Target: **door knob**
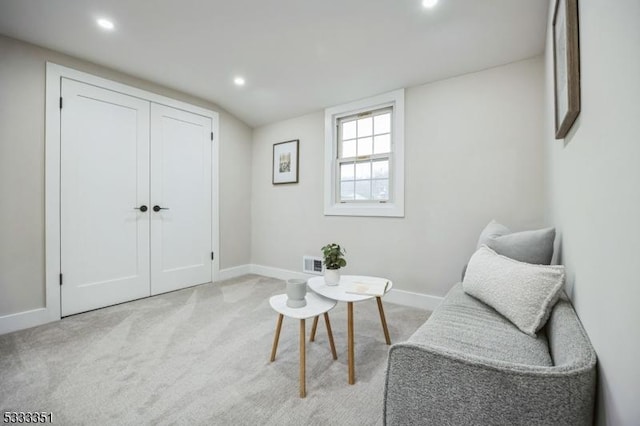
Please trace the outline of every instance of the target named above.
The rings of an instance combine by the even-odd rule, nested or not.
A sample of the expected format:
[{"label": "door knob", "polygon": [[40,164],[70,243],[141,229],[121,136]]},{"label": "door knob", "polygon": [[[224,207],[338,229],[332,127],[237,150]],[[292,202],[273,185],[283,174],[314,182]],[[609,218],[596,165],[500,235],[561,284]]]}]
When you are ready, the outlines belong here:
[{"label": "door knob", "polygon": [[140,210],[142,212],[146,212],[148,209],[149,208],[145,205],[141,205],[140,207],[135,207],[134,210]]},{"label": "door knob", "polygon": [[169,208],[159,207],[161,206],[155,205],[153,208],[154,212],[159,212],[161,210],[169,210]]}]

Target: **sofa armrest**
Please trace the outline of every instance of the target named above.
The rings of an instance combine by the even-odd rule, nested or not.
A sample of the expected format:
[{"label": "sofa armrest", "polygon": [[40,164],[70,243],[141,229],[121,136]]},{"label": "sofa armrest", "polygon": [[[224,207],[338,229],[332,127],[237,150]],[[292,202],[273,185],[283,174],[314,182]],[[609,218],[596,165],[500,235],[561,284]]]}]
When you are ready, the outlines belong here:
[{"label": "sofa armrest", "polygon": [[491,425],[586,425],[592,423],[595,388],[595,364],[555,367],[542,367],[513,364],[455,353],[442,348],[412,343],[400,343],[392,346],[389,353],[384,398],[384,423],[390,425],[408,425],[423,424],[446,425],[486,424]]}]

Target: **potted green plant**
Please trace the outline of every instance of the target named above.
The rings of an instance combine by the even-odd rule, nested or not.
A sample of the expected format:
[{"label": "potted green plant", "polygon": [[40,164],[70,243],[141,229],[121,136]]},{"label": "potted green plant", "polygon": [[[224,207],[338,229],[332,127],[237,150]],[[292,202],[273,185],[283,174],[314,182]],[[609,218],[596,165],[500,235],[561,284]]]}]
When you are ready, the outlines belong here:
[{"label": "potted green plant", "polygon": [[321,248],[324,258],[323,262],[325,266],[325,274],[324,276],[326,285],[338,285],[340,281],[340,268],[346,266],[347,263],[344,257],[346,251],[337,244],[335,243],[330,243]]}]

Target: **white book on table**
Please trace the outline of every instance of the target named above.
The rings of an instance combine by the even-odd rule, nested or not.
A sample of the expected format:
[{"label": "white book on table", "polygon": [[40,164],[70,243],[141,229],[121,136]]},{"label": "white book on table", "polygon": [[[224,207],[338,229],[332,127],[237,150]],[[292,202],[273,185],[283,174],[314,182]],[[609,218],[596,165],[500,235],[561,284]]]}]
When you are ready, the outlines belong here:
[{"label": "white book on table", "polygon": [[351,282],[345,284],[345,292],[347,293],[364,295],[377,296],[383,296],[387,289],[389,282],[388,280],[360,280]]}]

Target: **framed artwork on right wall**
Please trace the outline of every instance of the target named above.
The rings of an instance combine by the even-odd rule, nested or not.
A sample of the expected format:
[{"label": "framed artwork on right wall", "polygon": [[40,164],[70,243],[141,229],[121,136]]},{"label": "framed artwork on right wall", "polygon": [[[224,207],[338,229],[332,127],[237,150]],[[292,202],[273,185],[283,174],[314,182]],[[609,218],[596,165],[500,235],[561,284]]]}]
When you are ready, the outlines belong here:
[{"label": "framed artwork on right wall", "polygon": [[555,97],[555,139],[564,139],[580,112],[580,80],[579,55],[578,0],[556,0],[553,22],[553,30]]}]

